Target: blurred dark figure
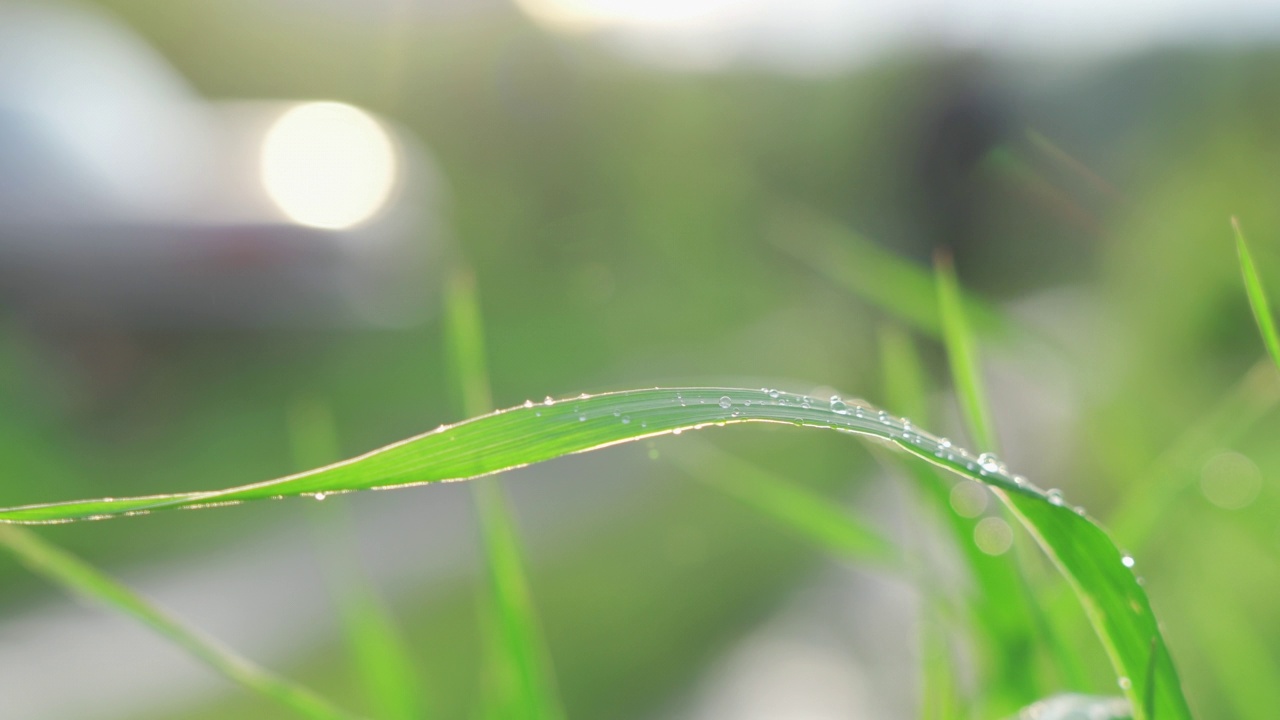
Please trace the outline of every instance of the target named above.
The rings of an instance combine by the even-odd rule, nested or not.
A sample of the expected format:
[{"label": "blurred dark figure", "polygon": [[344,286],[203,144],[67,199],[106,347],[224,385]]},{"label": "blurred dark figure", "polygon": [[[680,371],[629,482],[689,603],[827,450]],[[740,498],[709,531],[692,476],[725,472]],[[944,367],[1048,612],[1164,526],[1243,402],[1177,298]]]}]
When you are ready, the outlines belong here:
[{"label": "blurred dark figure", "polygon": [[949,65],[935,84],[919,115],[920,125],[912,142],[911,206],[919,222],[920,232],[910,251],[921,260],[928,261],[935,247],[951,247],[961,268],[968,264],[964,260],[982,254],[975,252],[985,239],[985,212],[992,190],[989,175],[980,172],[983,161],[1008,141],[1013,124],[1011,104],[996,93],[980,68],[973,61]]}]

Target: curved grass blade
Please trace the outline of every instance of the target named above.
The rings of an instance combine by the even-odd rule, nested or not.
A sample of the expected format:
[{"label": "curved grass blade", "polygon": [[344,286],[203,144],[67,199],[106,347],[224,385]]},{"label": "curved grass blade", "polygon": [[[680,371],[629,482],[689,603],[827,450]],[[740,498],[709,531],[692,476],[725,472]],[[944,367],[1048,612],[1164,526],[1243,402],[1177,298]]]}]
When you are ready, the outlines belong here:
[{"label": "curved grass blade", "polygon": [[[361,568],[355,550],[355,534],[345,507],[331,503],[313,505],[317,545],[322,547],[330,587],[358,675],[375,717],[379,720],[423,720],[430,716],[425,707],[423,685],[409,651],[391,613]],[[292,409],[289,424],[295,459],[299,467],[307,467],[339,457],[337,435],[333,417],[326,404],[298,402]]]},{"label": "curved grass blade", "polygon": [[1243,235],[1238,219],[1233,216],[1232,223],[1235,232],[1237,249],[1246,292],[1265,345],[1274,362],[1280,368],[1280,338],[1261,279],[1257,271],[1254,260]]},{"label": "curved grass blade", "polygon": [[306,688],[275,676],[192,629],[125,586],[70,554],[44,541],[33,533],[18,527],[0,525],[0,544],[13,553],[24,566],[75,593],[106,604],[137,619],[173,642],[224,676],[287,707],[298,715],[316,720],[353,720],[357,717],[338,708]]},{"label": "curved grass blade", "polygon": [[[1190,714],[1145,593],[1130,569],[1133,560],[1122,555],[1105,532],[1081,511],[1064,505],[1059,495],[1048,495],[990,458],[975,455],[862,402],[833,397],[829,402],[775,390],[699,388],[679,389],[655,388],[525,404],[439,429],[336,464],[279,479],[217,491],[118,499],[102,499],[0,509],[0,523],[42,523],[107,518],[171,508],[191,508],[277,497],[397,487],[467,479],[642,438],[714,426],[752,422],[770,422],[831,429],[880,439],[955,473],[987,484],[1014,512],[1069,581],[1133,701],[1145,695],[1148,662],[1154,650],[1154,716],[1160,720],[1188,720]],[[1152,719],[1135,711],[1135,720]]]},{"label": "curved grass blade", "polygon": [[[473,485],[473,495],[487,559],[492,597],[482,610],[488,620],[489,639],[495,645],[488,654],[490,692],[483,693],[488,712],[505,720],[557,720],[564,715],[554,679],[554,674],[524,567],[523,554],[517,529],[505,492],[495,478],[483,478]],[[493,405],[487,370],[481,312],[473,274],[461,270],[452,276],[445,299],[447,345],[451,355],[454,383],[461,391],[459,401],[465,415],[477,415],[491,410]]]}]

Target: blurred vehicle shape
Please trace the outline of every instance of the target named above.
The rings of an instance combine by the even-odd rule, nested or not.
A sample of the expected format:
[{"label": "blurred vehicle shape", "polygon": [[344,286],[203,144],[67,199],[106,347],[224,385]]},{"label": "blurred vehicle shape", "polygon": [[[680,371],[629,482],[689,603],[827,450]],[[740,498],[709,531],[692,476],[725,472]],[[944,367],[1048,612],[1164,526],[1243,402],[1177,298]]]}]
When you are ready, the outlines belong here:
[{"label": "blurred vehicle shape", "polygon": [[59,2],[0,2],[0,304],[40,325],[75,327],[105,322],[126,327],[249,327],[403,325],[420,318],[431,291],[431,260],[441,236],[437,206],[441,183],[426,150],[404,131],[364,110],[339,102],[205,101],[154,49],[102,12]]}]

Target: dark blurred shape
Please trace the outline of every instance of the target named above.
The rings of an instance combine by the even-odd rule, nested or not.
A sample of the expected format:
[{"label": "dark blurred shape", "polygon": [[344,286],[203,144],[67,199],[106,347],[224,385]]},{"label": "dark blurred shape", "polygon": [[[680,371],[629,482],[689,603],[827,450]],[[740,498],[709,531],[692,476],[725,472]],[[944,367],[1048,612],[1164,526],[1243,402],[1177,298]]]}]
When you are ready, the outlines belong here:
[{"label": "dark blurred shape", "polygon": [[999,95],[976,62],[967,60],[949,64],[939,75],[920,115],[920,127],[915,136],[912,197],[922,232],[909,251],[918,259],[927,263],[935,247],[950,247],[961,266],[984,239],[983,209],[991,185],[979,172],[980,163],[992,152],[1008,141],[1013,123],[1012,105]]},{"label": "dark blurred shape", "polygon": [[199,98],[160,56],[120,25],[99,12],[67,3],[0,3],[0,303],[39,326],[75,329],[100,326],[188,328],[213,327],[399,325],[419,317],[431,292],[430,274],[437,179],[425,153],[412,139],[364,111],[341,103],[238,102],[212,104]]}]

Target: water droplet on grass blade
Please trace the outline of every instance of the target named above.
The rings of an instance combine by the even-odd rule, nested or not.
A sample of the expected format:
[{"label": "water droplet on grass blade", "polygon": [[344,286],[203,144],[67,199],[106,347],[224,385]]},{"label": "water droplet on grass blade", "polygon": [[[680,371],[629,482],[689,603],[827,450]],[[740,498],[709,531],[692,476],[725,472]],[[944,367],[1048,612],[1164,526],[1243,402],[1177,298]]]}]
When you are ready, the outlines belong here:
[{"label": "water droplet on grass blade", "polygon": [[847,404],[837,395],[832,395],[830,399],[830,409],[837,414],[843,415],[847,415],[849,412]]},{"label": "water droplet on grass blade", "polygon": [[983,471],[994,473],[1002,471],[1002,466],[997,456],[993,453],[986,452],[979,455],[978,462]]},{"label": "water droplet on grass blade", "polygon": [[719,400],[720,407],[727,409],[732,406],[732,400],[727,396],[722,396]]},{"label": "water droplet on grass blade", "polygon": [[1061,506],[1064,504],[1064,499],[1061,491],[1055,488],[1051,488],[1046,493],[1045,497],[1052,505]]},{"label": "water droplet on grass blade", "polygon": [[1124,554],[1121,559],[1121,563],[1127,568],[1133,568],[1135,564],[1135,560],[1132,556],[1128,554]]}]

